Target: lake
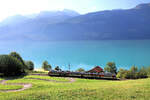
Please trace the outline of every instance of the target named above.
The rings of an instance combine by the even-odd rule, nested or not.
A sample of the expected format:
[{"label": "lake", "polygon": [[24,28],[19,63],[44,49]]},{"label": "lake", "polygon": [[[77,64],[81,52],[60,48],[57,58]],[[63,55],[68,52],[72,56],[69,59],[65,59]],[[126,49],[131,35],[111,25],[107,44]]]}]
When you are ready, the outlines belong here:
[{"label": "lake", "polygon": [[41,66],[43,61],[46,60],[51,64],[53,68],[58,65],[59,66],[63,69],[66,70],[68,69],[68,64],[71,64],[71,70],[75,70],[80,67],[83,68],[87,70],[92,68],[97,65],[103,67],[105,66],[107,62],[111,61],[115,62],[118,68],[122,67],[123,68],[127,68],[127,69],[133,65],[135,65],[139,67],[144,66],[149,66],[150,64],[150,40],[102,40],[100,41],[73,41],[45,42],[25,42],[17,41],[19,42],[13,41],[15,42],[5,41],[0,41],[0,54],[7,54],[13,51],[20,53],[24,60],[32,60],[35,64],[35,68],[40,68]]}]

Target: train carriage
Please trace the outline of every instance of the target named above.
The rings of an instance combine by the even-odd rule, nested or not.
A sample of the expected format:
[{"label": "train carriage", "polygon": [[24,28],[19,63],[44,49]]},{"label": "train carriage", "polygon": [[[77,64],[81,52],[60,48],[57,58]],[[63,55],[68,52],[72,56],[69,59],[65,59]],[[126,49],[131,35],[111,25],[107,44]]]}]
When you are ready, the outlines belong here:
[{"label": "train carriage", "polygon": [[51,76],[66,77],[70,77],[85,78],[102,78],[107,77],[116,78],[116,75],[111,73],[105,73],[101,67],[97,66],[96,67],[86,72],[77,72],[63,71],[53,71],[55,70],[49,71],[48,75]]}]

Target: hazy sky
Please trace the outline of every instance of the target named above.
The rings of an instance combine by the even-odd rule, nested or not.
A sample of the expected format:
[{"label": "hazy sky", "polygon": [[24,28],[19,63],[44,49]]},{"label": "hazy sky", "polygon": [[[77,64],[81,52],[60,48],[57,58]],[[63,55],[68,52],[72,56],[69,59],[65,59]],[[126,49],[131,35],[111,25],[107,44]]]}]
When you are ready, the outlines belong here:
[{"label": "hazy sky", "polygon": [[37,13],[44,10],[61,10],[65,8],[67,9],[71,9],[76,11],[82,14],[90,12],[105,10],[118,9],[126,9],[131,8],[137,5],[137,4],[144,3],[150,3],[150,0],[0,0],[0,21],[8,16],[16,15],[17,14],[21,14],[23,15],[28,14]]}]

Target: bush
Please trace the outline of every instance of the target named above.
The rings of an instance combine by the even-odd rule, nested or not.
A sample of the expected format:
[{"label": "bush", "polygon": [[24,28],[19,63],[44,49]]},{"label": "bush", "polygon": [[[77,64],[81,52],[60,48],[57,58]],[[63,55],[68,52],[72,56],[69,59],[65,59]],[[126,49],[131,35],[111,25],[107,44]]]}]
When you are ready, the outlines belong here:
[{"label": "bush", "polygon": [[126,70],[121,68],[118,72],[117,77],[123,79],[132,79],[145,78],[147,77],[147,72],[145,67],[143,67],[138,70],[139,69],[135,66],[133,66],[129,69],[131,70]]},{"label": "bush", "polygon": [[147,68],[144,67],[140,68],[140,69],[138,73],[138,76],[141,78],[147,78],[148,76]]},{"label": "bush", "polygon": [[43,68],[46,72],[47,71],[51,70],[52,66],[51,68],[51,64],[50,66],[49,63],[46,61],[44,61],[42,65],[42,70]]},{"label": "bush", "polygon": [[0,55],[0,73],[4,74],[5,76],[14,75],[22,75],[20,74],[24,73],[24,67],[22,63],[17,59],[14,57],[7,55]]},{"label": "bush", "polygon": [[34,63],[31,61],[26,61],[25,63],[29,71],[30,70],[34,70]]},{"label": "bush", "polygon": [[122,68],[120,68],[117,75],[118,78],[123,78],[123,79],[127,77],[126,74],[127,72],[128,71]]},{"label": "bush", "polygon": [[136,66],[132,66],[129,71],[130,79],[137,79],[139,77],[138,74],[138,68]]}]

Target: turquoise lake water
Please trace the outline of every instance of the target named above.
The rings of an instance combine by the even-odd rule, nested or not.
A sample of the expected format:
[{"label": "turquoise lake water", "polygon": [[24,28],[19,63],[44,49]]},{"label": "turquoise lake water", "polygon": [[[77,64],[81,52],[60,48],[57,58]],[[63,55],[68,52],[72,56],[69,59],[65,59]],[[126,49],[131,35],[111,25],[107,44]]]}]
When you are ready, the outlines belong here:
[{"label": "turquoise lake water", "polygon": [[70,62],[71,66],[71,70],[75,70],[80,67],[85,69],[87,70],[92,68],[97,65],[103,67],[105,66],[107,62],[111,61],[115,62],[118,68],[122,67],[123,68],[128,68],[134,65],[139,66],[137,67],[144,66],[149,66],[150,64],[150,40],[103,40],[101,41],[75,41],[45,42],[12,42],[0,41],[0,54],[7,54],[11,52],[11,51],[15,51],[21,54],[21,55],[24,59],[25,60],[32,60],[35,64],[35,68],[40,68],[43,61],[46,60],[53,66],[53,68],[58,65],[59,66],[63,69],[66,70],[68,69],[68,65]]}]

